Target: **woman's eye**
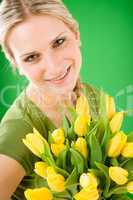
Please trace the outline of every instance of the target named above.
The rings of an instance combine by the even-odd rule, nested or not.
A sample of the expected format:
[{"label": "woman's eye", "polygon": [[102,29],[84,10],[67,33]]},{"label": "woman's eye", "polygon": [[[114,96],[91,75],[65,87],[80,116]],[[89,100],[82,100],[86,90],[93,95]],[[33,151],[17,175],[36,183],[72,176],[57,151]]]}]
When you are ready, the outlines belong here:
[{"label": "woman's eye", "polygon": [[36,55],[31,55],[29,56],[25,59],[23,60],[26,62],[32,62],[36,61],[37,58],[38,60],[39,55],[38,54]]},{"label": "woman's eye", "polygon": [[58,39],[54,42],[53,47],[54,48],[61,46],[65,41],[67,39],[65,37],[63,38]]}]

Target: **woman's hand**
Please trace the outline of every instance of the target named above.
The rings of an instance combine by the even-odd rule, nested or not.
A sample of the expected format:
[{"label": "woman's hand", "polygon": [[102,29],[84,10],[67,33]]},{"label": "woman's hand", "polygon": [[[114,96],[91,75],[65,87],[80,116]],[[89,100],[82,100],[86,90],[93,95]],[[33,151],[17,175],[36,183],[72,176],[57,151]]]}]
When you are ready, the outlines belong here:
[{"label": "woman's hand", "polygon": [[25,171],[23,167],[15,160],[5,155],[0,154],[0,199],[3,200],[10,200],[11,197],[14,192],[22,179],[24,177],[25,173]]}]

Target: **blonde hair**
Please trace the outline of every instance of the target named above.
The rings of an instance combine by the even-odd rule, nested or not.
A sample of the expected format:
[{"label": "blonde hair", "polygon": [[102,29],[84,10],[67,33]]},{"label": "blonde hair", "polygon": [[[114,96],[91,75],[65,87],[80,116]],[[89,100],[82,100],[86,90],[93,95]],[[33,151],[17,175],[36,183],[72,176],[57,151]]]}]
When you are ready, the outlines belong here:
[{"label": "blonde hair", "polygon": [[[19,23],[20,23],[26,20],[29,16],[34,15],[50,15],[55,17],[61,20],[66,24],[68,25],[71,30],[75,33],[79,31],[79,25],[68,10],[67,8],[61,0],[3,0],[0,6],[0,42],[3,50],[8,60],[12,61],[13,56],[11,51],[8,47],[7,42],[6,44],[6,39],[12,28]],[[77,92],[76,92],[78,95],[78,88],[80,88],[80,77],[77,81],[77,83],[75,88]],[[15,69],[15,67],[12,68]]]}]

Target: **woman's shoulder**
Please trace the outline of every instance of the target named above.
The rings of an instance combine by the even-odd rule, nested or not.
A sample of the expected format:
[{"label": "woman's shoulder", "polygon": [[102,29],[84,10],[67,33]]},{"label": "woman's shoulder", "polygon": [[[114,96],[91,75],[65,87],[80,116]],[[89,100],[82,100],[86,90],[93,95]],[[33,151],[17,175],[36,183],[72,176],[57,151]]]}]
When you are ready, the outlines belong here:
[{"label": "woman's shoulder", "polygon": [[13,102],[10,106],[10,107],[5,113],[1,121],[1,123],[3,123],[7,121],[12,120],[23,119],[26,107],[26,104],[24,96],[24,89],[19,95]]},{"label": "woman's shoulder", "polygon": [[15,125],[16,123],[18,128],[19,125],[21,129],[21,124],[25,124],[27,126],[32,128],[34,127],[40,132],[44,134],[45,132],[45,137],[47,137],[46,131],[47,133],[47,128],[46,124],[47,120],[45,116],[37,107],[34,103],[31,102],[28,98],[26,94],[26,88],[24,88],[24,89],[14,101],[8,110],[7,110],[0,123],[0,127],[6,124],[6,126],[11,123]]},{"label": "woman's shoulder", "polygon": [[45,138],[47,134],[47,130],[45,128],[45,123],[40,122],[40,118],[36,116],[37,117],[31,115],[33,114],[27,111],[27,101],[25,97],[24,91],[22,91],[5,114],[0,124],[0,154],[3,154],[15,159],[17,161],[22,165],[25,170],[27,174],[31,173],[31,164],[34,158],[34,157],[30,151],[25,146],[22,142],[22,139],[25,138],[28,133],[32,133],[33,131],[33,127],[35,127]]}]

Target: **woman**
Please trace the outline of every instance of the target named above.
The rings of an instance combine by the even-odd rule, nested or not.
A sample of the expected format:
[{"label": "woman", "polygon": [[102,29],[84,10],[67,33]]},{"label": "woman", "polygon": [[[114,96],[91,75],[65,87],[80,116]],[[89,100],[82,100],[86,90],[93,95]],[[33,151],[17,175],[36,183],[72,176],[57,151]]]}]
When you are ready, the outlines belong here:
[{"label": "woman", "polygon": [[32,131],[33,126],[36,127],[43,136],[47,138],[47,134],[48,130],[53,130],[61,125],[61,119],[60,104],[64,109],[66,116],[71,120],[69,115],[65,107],[66,104],[74,105],[77,98],[85,87],[88,88],[89,98],[92,114],[95,119],[97,116],[97,108],[93,101],[96,102],[97,100],[96,94],[98,94],[96,90],[87,84],[81,84],[79,76],[81,65],[80,42],[80,37],[78,24],[73,18],[67,9],[60,0],[3,0],[0,6],[0,38],[3,49],[7,57],[13,65],[13,69],[18,68],[20,74],[25,76],[29,80],[29,84],[16,100],[7,112],[2,120],[0,127],[0,200],[9,200],[10,196],[13,199],[24,199],[23,193],[25,188],[33,185],[33,188],[38,180],[31,176],[33,165],[37,158],[25,147],[22,141],[26,134]]}]

